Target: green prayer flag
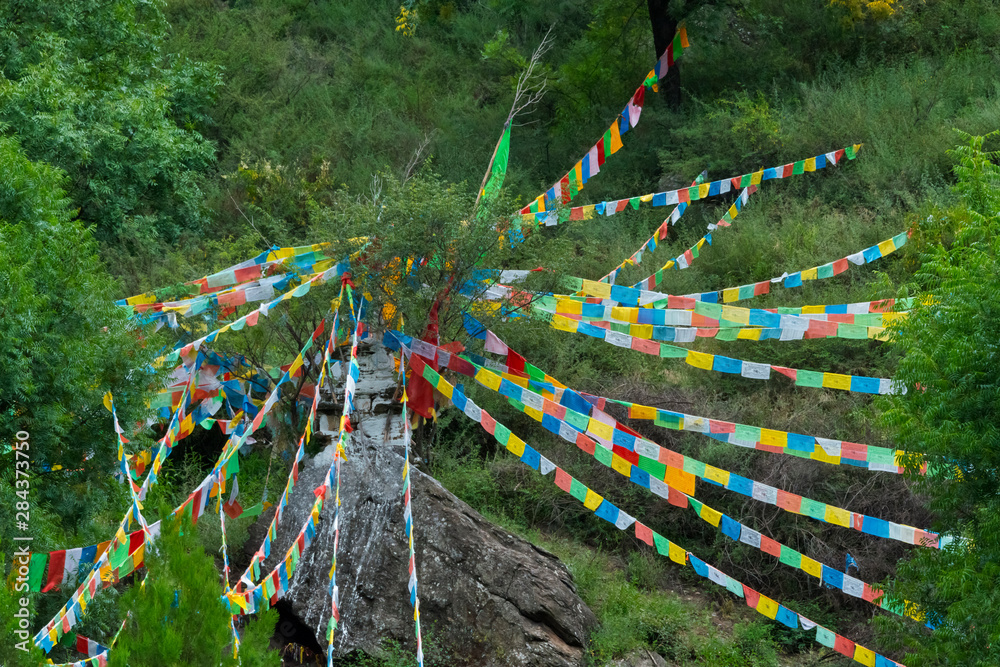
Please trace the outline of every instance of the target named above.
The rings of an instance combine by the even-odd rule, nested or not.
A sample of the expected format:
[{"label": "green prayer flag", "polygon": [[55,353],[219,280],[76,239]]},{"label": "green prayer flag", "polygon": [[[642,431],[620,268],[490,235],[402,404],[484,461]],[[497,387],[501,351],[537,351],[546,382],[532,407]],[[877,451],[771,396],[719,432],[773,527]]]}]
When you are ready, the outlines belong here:
[{"label": "green prayer flag", "polygon": [[639,460],[638,467],[648,473],[652,476],[659,480],[663,480],[666,473],[666,465],[650,458],[640,455]]},{"label": "green prayer flag", "polygon": [[706,469],[704,462],[694,460],[689,457],[684,457],[683,469],[684,471],[695,475],[699,477],[703,477]]},{"label": "green prayer flag", "polygon": [[491,173],[481,195],[484,201],[492,199],[502,187],[507,169],[508,165],[510,142],[510,124],[506,123],[504,128],[490,169]]},{"label": "green prayer flag", "polygon": [[580,501],[583,502],[586,497],[588,487],[574,478],[571,483],[570,495]]},{"label": "green prayer flag", "polygon": [[670,541],[654,531],[653,537],[656,550],[661,555],[669,557],[669,551]]},{"label": "green prayer flag", "polygon": [[500,444],[506,446],[511,435],[511,431],[506,427],[499,423],[497,423],[494,430],[494,437]]},{"label": "green prayer flag", "polygon": [[780,562],[787,565],[798,568],[801,566],[801,562],[802,554],[786,546],[782,545],[779,558]]},{"label": "green prayer flag", "polygon": [[30,590],[36,592],[40,591],[44,574],[49,557],[48,553],[32,553],[29,566],[29,572],[28,581]]},{"label": "green prayer flag", "polygon": [[660,345],[660,358],[674,358],[683,359],[687,357],[688,349],[663,343]]},{"label": "green prayer flag", "polygon": [[595,448],[594,458],[604,465],[610,467],[612,463],[612,451],[598,444]]},{"label": "green prayer flag", "polygon": [[823,373],[819,372],[802,370],[797,370],[796,377],[796,385],[806,387],[818,388],[822,387]]}]

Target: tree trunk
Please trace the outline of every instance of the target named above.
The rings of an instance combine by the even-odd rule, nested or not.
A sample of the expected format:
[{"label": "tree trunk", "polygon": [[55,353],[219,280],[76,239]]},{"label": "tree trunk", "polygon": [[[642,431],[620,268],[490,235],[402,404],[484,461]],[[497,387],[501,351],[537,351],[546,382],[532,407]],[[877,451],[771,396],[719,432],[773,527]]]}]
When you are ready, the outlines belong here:
[{"label": "tree trunk", "polygon": [[[669,0],[647,0],[648,11],[650,18],[656,58],[660,57],[671,43],[676,33],[678,22],[669,12]],[[680,86],[679,63],[676,62],[659,82],[660,92],[662,97],[673,110],[681,106],[681,91]]]}]

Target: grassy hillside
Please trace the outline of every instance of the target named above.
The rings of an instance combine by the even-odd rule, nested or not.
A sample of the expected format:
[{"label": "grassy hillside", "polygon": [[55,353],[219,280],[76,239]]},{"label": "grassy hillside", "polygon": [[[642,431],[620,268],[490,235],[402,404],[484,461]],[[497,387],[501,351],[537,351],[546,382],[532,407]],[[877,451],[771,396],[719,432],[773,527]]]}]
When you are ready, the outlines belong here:
[{"label": "grassy hillside", "polygon": [[[507,190],[523,205],[564,173],[595,142],[652,64],[654,53],[645,5],[620,1],[544,4],[502,1],[418,3],[412,36],[396,29],[396,3],[234,2],[179,0],[169,3],[170,49],[222,66],[224,79],[208,134],[219,147],[214,236],[230,235],[247,245],[319,240],[320,212],[343,192],[366,196],[375,172],[403,175],[421,145],[423,166],[472,191],[478,184],[509,105],[516,70],[552,24],[555,43],[545,60],[549,92],[513,134]],[[684,104],[672,110],[657,96],[647,100],[639,127],[623,137],[623,146],[573,204],[684,186],[703,169],[717,179],[863,142],[859,158],[833,169],[764,185],[731,229],[720,229],[691,270],[672,273],[661,288],[676,294],[747,284],[840,258],[915,226],[933,204],[949,202],[954,128],[981,134],[1000,127],[1000,16],[994,2],[905,2],[891,17],[815,1],[791,5],[764,0],[740,3],[687,3],[683,8],[691,44],[681,61]],[[796,388],[779,378],[766,385],[651,358],[521,322],[498,329],[514,349],[571,386],[603,395],[746,423],[888,446],[869,397]],[[553,487],[491,449],[475,428],[446,413],[438,423],[433,471],[464,500],[526,532],[537,531],[615,554],[633,580],[652,577],[658,586],[688,579],[646,561],[636,541],[599,522]],[[876,648],[868,622],[872,608],[828,590],[800,571],[777,570],[773,559],[724,539],[691,514],[659,503],[517,413],[496,405],[508,425],[553,459],[637,516],[771,595]],[[697,436],[635,425],[663,444],[739,474],[858,511],[924,527],[932,518],[902,479],[735,448]],[[836,565],[852,554],[865,581],[884,580],[910,549],[749,502],[704,485],[705,501],[819,560]],[[664,209],[646,209],[548,229],[522,252],[519,268],[539,266],[596,280],[639,246],[662,219]],[[700,350],[794,367],[882,377],[891,376],[897,359],[874,341],[705,342],[695,345]],[[780,290],[754,301],[754,307],[851,302],[894,296],[918,262],[911,247],[896,256],[796,290]],[[622,274],[621,284],[637,281],[695,242],[729,205],[710,201],[692,206],[662,248]],[[599,662],[656,640],[636,635],[622,645],[600,644]],[[772,629],[786,650],[813,650],[798,634]],[[163,281],[155,269],[133,277],[135,289]]]},{"label": "grassy hillside", "polygon": [[[121,0],[108,10],[4,9],[0,42],[0,131],[19,160],[52,163],[59,214],[93,228],[117,298],[189,280],[252,257],[271,245],[298,245],[396,229],[422,248],[470,228],[470,207],[510,107],[517,75],[550,28],[553,45],[542,61],[547,93],[514,127],[502,202],[513,212],[560,179],[601,136],[656,60],[646,5],[638,0],[417,0],[404,9],[391,0],[166,0],[161,7]],[[859,302],[903,295],[921,262],[920,251],[954,237],[954,225],[924,223],[958,206],[953,169],[961,131],[979,136],[1000,128],[1000,3],[995,0],[804,0],[674,0],[669,10],[684,21],[691,44],[680,60],[682,103],[676,109],[648,91],[640,122],[573,203],[581,205],[686,186],[703,170],[717,180],[863,143],[857,158],[823,170],[763,184],[731,227],[717,230],[690,269],[670,272],[659,289],[677,295],[743,285],[837,260],[909,229],[914,235],[902,252],[835,277],[753,299],[754,308]],[[474,508],[564,557],[603,624],[592,640],[593,665],[604,665],[636,648],[650,648],[678,664],[837,664],[802,633],[752,619],[745,609],[605,523],[517,461],[452,409],[423,431],[426,469]],[[867,395],[796,387],[781,376],[764,383],[636,353],[522,319],[492,325],[526,359],[577,390],[719,419],[880,446],[899,446]],[[900,644],[874,632],[872,608],[723,536],[695,516],[649,495],[484,391],[469,393],[546,456],[648,525],[756,589],[876,650],[901,658]],[[737,448],[704,437],[624,420],[662,445],[749,478],[852,510],[919,527],[941,527],[909,478]],[[597,280],[643,244],[670,209],[642,207],[538,230],[519,248],[496,248],[494,260],[507,268],[544,268],[538,284],[562,274]],[[702,484],[698,498],[817,560],[839,567],[850,553],[866,582],[890,581],[914,548],[811,520]],[[890,378],[899,366],[900,349],[873,340],[733,341],[698,339],[692,349],[796,368]],[[694,244],[731,204],[731,196],[694,203],[656,251],[620,274],[619,285],[639,281]],[[53,504],[47,508],[45,548],[93,542],[113,528],[117,510],[103,507],[71,526]],[[176,504],[203,472],[217,442],[198,434],[150,501]],[[243,492],[255,496],[284,463],[265,449],[243,463]],[[262,326],[220,350],[256,354],[269,364],[288,363],[284,349],[267,350]],[[6,182],[0,193],[0,223],[35,217]],[[336,296],[324,293],[290,308],[293,324]],[[115,625],[112,603],[82,633]],[[0,410],[12,413],[22,397],[0,393]],[[37,608],[49,616],[63,602],[42,596]],[[43,305],[57,313],[62,291],[54,287]],[[238,548],[246,530],[236,521],[230,547]],[[172,346],[172,334],[150,334],[149,342]],[[111,427],[99,426],[93,437],[113,442]],[[441,334],[469,340],[455,323]],[[40,258],[45,231],[36,231],[34,246]],[[424,321],[413,318],[407,332],[416,335]],[[376,202],[391,201],[383,222]],[[218,532],[202,538],[217,549]]]}]

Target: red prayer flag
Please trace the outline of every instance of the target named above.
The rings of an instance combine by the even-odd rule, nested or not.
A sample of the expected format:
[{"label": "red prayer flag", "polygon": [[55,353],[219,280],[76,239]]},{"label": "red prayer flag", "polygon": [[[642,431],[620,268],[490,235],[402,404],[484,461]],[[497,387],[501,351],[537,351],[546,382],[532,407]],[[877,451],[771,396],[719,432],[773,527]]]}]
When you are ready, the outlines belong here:
[{"label": "red prayer flag", "polygon": [[557,467],[556,469],[555,482],[557,486],[565,492],[569,494],[571,487],[572,477],[561,468]]},{"label": "red prayer flag", "polygon": [[653,547],[653,535],[651,529],[640,522],[636,520],[635,525],[635,529],[636,537],[647,544]]},{"label": "red prayer flag", "polygon": [[854,642],[840,635],[836,635],[835,640],[834,649],[838,652],[848,657],[854,658],[855,646]]},{"label": "red prayer flag", "polygon": [[58,589],[63,578],[65,562],[65,550],[51,552],[48,567],[47,577],[45,586],[40,591],[45,592]]}]

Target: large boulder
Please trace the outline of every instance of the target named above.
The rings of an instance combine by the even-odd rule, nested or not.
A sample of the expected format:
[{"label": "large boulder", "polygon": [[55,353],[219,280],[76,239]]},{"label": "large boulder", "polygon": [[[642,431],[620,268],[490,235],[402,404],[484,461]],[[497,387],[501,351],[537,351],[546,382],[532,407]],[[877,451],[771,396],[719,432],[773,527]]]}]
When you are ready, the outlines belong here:
[{"label": "large boulder", "polygon": [[[587,633],[597,620],[577,595],[569,572],[556,557],[492,524],[426,474],[413,469],[413,506],[422,629],[455,665],[558,667],[583,664]],[[392,359],[380,345],[374,342],[363,351],[352,442],[342,466],[340,536],[337,564],[341,617],[334,644],[335,657],[358,651],[378,656],[386,639],[414,650],[413,615],[408,596],[408,552],[405,540],[401,489],[403,462],[403,424],[398,405],[391,402],[395,387]],[[332,559],[334,502],[328,500],[314,541],[305,552],[284,599],[284,609],[312,631],[325,651],[325,631],[330,613],[328,577]],[[313,491],[328,470],[334,448],[332,444],[313,459],[305,459],[297,485],[287,507],[266,568],[273,568],[303,524],[314,499]],[[321,425],[329,438],[329,426],[338,424],[340,387],[332,394],[338,399],[324,404]],[[252,532],[248,548],[254,549],[262,537],[259,529]],[[266,530],[267,516],[257,524]]]}]

